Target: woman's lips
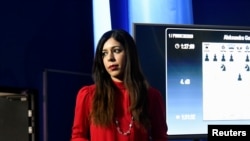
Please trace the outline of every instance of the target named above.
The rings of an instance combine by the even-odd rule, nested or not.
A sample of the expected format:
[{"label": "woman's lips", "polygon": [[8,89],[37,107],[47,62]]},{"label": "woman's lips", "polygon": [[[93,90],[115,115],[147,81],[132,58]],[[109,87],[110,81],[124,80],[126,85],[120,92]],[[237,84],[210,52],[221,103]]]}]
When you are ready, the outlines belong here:
[{"label": "woman's lips", "polygon": [[118,65],[110,65],[108,68],[113,71],[113,70],[117,70],[118,69]]}]

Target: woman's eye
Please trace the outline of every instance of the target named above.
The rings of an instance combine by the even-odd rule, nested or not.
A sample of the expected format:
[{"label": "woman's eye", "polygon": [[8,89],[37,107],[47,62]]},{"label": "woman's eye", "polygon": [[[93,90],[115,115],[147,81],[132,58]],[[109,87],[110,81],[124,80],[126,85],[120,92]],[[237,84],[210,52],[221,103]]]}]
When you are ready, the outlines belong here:
[{"label": "woman's eye", "polygon": [[121,51],[121,49],[114,49],[115,54],[116,53],[120,53]]},{"label": "woman's eye", "polygon": [[107,54],[107,52],[102,52],[102,56],[106,56]]}]

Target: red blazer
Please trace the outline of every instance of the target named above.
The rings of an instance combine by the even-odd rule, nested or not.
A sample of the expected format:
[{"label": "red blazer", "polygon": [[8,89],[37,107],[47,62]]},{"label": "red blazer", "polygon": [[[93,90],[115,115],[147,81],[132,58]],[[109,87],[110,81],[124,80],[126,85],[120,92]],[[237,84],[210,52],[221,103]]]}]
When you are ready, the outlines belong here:
[{"label": "red blazer", "polygon": [[[129,107],[130,103],[129,96],[123,84],[124,83],[120,83],[116,82],[115,83],[118,88],[117,92],[118,96],[116,96],[116,108],[115,113],[117,121],[119,121],[119,126],[116,126],[115,121],[114,124],[104,128],[104,127],[97,126],[91,123],[88,118],[90,113],[91,105],[92,100],[94,95],[95,85],[85,86],[80,89],[77,96],[76,100],[74,120],[73,124],[71,137],[71,141],[149,141],[151,137],[152,141],[167,141],[167,126],[166,121],[165,106],[160,92],[152,87],[148,89],[149,93],[148,98],[149,102],[149,106],[151,125],[152,127],[150,133],[133,124],[131,129],[129,129],[129,125],[131,121],[131,114],[129,111]],[[117,127],[119,127],[122,132],[130,131],[130,134],[127,135],[123,135],[118,132]]]}]

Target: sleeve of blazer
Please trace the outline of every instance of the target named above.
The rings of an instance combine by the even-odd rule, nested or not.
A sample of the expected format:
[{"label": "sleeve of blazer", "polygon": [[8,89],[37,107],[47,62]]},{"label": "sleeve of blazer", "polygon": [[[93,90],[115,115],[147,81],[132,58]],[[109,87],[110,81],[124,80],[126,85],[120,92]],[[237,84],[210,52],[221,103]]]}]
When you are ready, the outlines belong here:
[{"label": "sleeve of blazer", "polygon": [[89,117],[91,105],[92,98],[93,92],[93,87],[89,86],[83,86],[79,91],[76,98],[75,108],[75,112],[74,117],[72,130],[71,137],[71,141],[89,141],[90,139],[90,126]]}]

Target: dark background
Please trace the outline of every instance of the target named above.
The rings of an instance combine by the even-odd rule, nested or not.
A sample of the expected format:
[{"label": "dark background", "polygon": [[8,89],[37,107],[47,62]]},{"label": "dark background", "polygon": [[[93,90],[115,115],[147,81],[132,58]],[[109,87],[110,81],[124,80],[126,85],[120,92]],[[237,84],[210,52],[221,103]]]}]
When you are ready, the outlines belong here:
[{"label": "dark background", "polygon": [[[27,0],[23,1],[19,0],[0,1],[0,16],[1,20],[0,27],[0,85],[13,87],[37,89],[38,116],[37,121],[37,138],[42,141],[46,138],[49,141],[69,141],[73,116],[76,92],[82,86],[92,82],[90,77],[91,67],[93,57],[94,47],[92,13],[92,1],[86,0],[49,0],[37,1]],[[246,1],[220,0],[221,1],[209,0],[193,0],[193,14],[194,24],[220,25],[250,26],[250,16],[249,12],[250,2]]]}]

